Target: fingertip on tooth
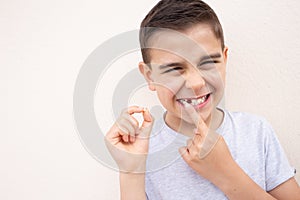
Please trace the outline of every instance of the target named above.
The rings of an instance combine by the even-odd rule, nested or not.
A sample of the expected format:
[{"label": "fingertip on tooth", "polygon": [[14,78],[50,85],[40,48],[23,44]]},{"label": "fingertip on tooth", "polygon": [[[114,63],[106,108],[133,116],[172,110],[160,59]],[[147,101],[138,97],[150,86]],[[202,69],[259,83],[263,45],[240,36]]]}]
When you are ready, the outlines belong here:
[{"label": "fingertip on tooth", "polygon": [[190,104],[185,101],[182,101],[183,105],[186,107],[190,106],[188,105]]}]

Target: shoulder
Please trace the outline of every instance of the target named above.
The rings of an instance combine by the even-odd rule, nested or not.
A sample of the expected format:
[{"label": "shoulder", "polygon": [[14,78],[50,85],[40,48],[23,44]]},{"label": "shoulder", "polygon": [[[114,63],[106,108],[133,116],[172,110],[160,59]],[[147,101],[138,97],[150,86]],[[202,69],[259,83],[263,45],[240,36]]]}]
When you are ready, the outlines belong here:
[{"label": "shoulder", "polygon": [[251,143],[249,142],[255,143],[261,146],[270,138],[276,138],[276,135],[272,127],[268,121],[263,117],[258,115],[245,112],[233,112],[224,110],[225,115],[222,127],[220,132],[222,132],[225,137],[232,140],[237,140],[238,143]]},{"label": "shoulder", "polygon": [[265,123],[266,121],[266,119],[264,117],[254,114],[246,112],[232,111],[225,110],[225,111],[229,118],[235,121],[249,122],[254,123]]},{"label": "shoulder", "polygon": [[[269,122],[264,117],[249,113],[243,112],[233,112],[225,111],[224,123],[226,121],[226,130],[231,134],[225,134],[225,138],[227,139],[232,155],[245,172],[263,188],[268,192],[285,181],[294,176],[294,169],[290,166],[283,149],[280,144],[275,132]],[[253,163],[257,163],[254,167]]]},{"label": "shoulder", "polygon": [[236,127],[243,127],[252,129],[253,128],[257,129],[257,128],[265,130],[272,129],[270,124],[264,117],[254,114],[246,112],[237,112],[235,111],[233,112],[225,110],[224,111],[226,118],[227,123],[229,123]]}]

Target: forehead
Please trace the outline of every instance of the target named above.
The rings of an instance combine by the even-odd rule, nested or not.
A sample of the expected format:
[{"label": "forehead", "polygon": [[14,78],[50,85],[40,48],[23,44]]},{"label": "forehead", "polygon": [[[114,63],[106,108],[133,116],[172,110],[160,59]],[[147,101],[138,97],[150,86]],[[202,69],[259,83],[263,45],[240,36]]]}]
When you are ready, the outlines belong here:
[{"label": "forehead", "polygon": [[179,62],[184,60],[193,63],[202,56],[211,55],[209,54],[215,53],[222,52],[221,41],[218,39],[216,37],[210,26],[205,24],[197,24],[185,30],[180,32],[172,30],[167,29],[159,30],[150,38],[149,43],[150,48],[149,52],[150,62],[159,64],[167,62],[175,61],[175,60]]}]

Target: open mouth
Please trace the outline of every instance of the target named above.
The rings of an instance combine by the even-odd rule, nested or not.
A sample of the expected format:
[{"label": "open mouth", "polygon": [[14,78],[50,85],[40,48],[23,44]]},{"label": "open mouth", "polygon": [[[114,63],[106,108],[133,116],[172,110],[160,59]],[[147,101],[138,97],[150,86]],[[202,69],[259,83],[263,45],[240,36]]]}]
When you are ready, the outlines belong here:
[{"label": "open mouth", "polygon": [[207,94],[207,95],[196,98],[192,98],[180,99],[177,100],[180,104],[184,106],[184,105],[189,104],[193,106],[194,107],[201,107],[206,103],[209,98],[211,94]]}]

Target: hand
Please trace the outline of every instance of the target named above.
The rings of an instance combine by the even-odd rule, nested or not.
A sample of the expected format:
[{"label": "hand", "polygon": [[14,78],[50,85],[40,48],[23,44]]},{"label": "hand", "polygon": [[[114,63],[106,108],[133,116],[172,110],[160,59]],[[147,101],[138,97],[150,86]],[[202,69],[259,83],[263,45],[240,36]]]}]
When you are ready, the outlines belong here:
[{"label": "hand", "polygon": [[209,180],[214,183],[218,182],[220,178],[224,177],[223,175],[227,173],[229,168],[236,167],[236,164],[232,157],[226,144],[222,136],[218,134],[214,131],[210,130],[203,120],[200,115],[190,104],[185,106],[186,111],[190,116],[196,126],[195,133],[193,138],[187,141],[187,146],[179,149],[180,153],[187,164],[199,174],[203,177]]},{"label": "hand", "polygon": [[[115,123],[108,132],[105,137],[106,145],[112,156],[116,162],[118,166],[120,171],[124,172],[137,173],[141,173],[145,172],[146,166],[146,160],[148,152],[149,144],[149,137],[152,129],[153,123],[153,118],[148,110],[137,106],[132,106],[122,112],[120,116]],[[138,122],[132,115],[135,113],[142,113],[144,120],[140,128]]]},{"label": "hand", "polygon": [[198,113],[196,111],[191,105],[186,105],[186,110],[190,115],[197,128],[193,139],[187,141],[187,146],[179,149],[182,156],[189,166],[202,176],[211,182],[221,190],[225,194],[228,199],[243,199],[247,200],[254,199],[275,199],[265,191],[250,178],[238,165],[233,159],[227,146],[222,136],[209,129]]}]

